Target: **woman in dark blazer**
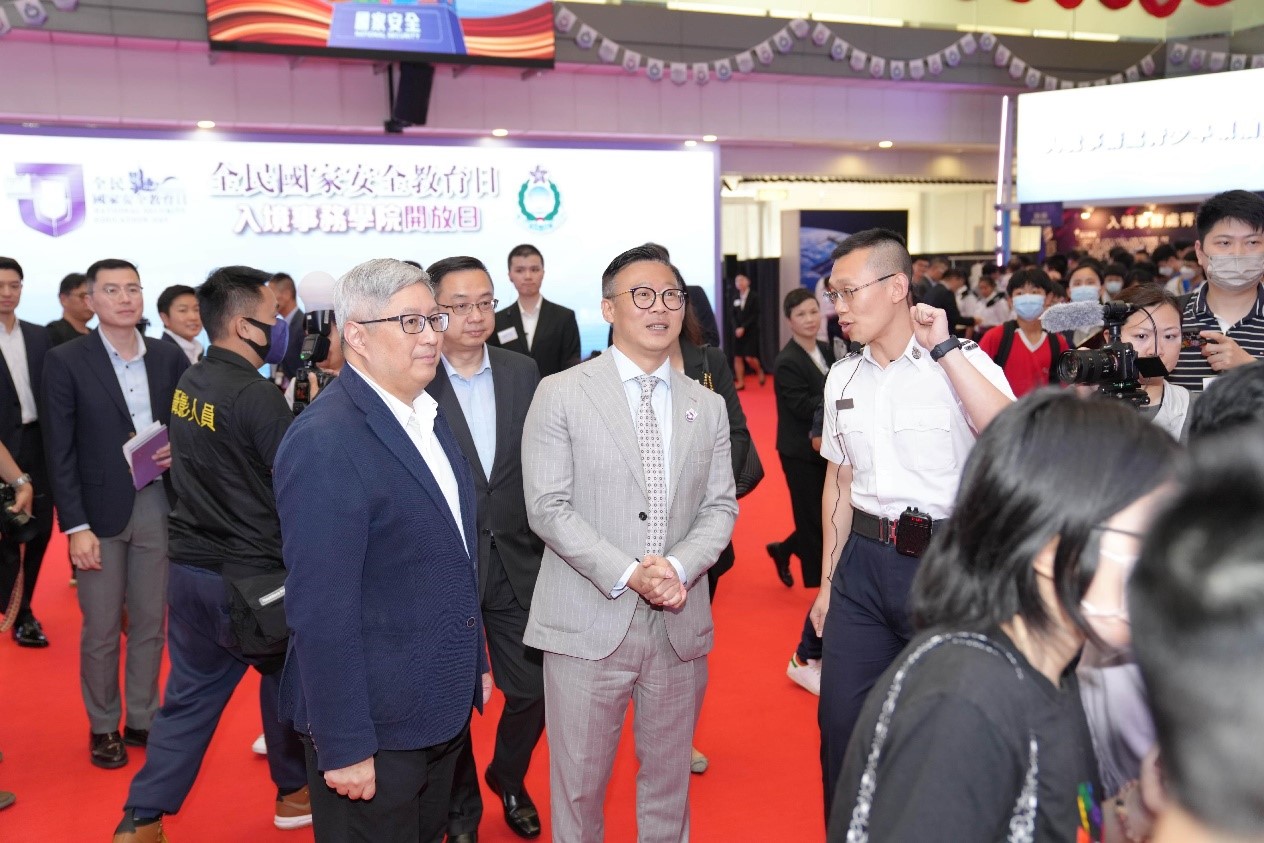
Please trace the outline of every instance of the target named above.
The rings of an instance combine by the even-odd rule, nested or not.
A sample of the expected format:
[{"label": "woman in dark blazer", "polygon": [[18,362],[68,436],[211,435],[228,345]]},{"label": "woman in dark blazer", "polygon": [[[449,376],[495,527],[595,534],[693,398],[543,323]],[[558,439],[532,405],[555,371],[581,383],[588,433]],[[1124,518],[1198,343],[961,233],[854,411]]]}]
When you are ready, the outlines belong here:
[{"label": "woman in dark blazer", "polygon": [[751,282],[745,275],[738,274],[734,281],[739,296],[734,302],[734,342],[733,351],[735,378],[735,389],[740,390],[744,388],[745,367],[749,364],[758,377],[758,381],[762,386],[766,380],[759,357],[760,351],[760,313],[758,297],[751,295]]},{"label": "woman in dark blazer", "polygon": [[[792,329],[792,338],[780,352],[775,362],[774,383],[777,406],[777,449],[791,498],[794,530],[785,540],[766,545],[775,563],[779,577],[786,586],[794,585],[789,563],[792,555],[799,556],[804,586],[810,588],[819,588],[822,569],[822,534],[821,501],[828,466],[811,439],[813,420],[822,405],[826,374],[835,360],[830,346],[816,339],[821,319],[819,306],[812,292],[798,287],[786,295],[782,308]],[[821,642],[809,620],[805,622],[799,646],[787,669],[790,679],[819,695],[819,662],[821,655]]]}]

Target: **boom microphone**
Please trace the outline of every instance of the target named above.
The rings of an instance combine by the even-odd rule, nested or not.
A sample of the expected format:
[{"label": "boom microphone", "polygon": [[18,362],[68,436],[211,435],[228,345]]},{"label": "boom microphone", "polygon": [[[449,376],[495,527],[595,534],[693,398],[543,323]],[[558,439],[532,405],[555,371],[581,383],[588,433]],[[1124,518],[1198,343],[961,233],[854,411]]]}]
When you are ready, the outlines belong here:
[{"label": "boom microphone", "polygon": [[1060,333],[1104,326],[1103,305],[1096,302],[1073,302],[1054,305],[1046,310],[1040,319],[1043,330],[1052,333]]}]

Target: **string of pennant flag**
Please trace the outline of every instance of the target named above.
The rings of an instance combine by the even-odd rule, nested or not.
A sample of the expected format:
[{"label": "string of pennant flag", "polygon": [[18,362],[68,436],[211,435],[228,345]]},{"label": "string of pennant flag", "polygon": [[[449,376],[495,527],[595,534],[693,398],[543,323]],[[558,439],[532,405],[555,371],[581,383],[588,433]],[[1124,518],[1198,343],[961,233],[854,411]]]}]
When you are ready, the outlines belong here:
[{"label": "string of pennant flag", "polygon": [[[678,85],[686,84],[691,77],[696,84],[707,85],[711,80],[728,81],[737,73],[746,74],[773,64],[778,55],[790,54],[799,42],[809,42],[817,48],[828,49],[831,60],[847,63],[853,72],[866,73],[874,79],[915,80],[940,76],[946,68],[957,68],[967,56],[990,52],[994,66],[1007,69],[1009,77],[1033,89],[1055,90],[1109,85],[1138,81],[1157,72],[1156,56],[1167,46],[1160,43],[1144,57],[1121,72],[1086,81],[1067,80],[1031,66],[991,33],[966,33],[945,48],[916,59],[894,59],[869,53],[839,36],[824,23],[795,18],[769,38],[731,57],[703,62],[673,62],[641,54],[625,47],[583,22],[568,8],[558,3],[555,14],[555,28],[561,34],[570,36],[581,49],[596,49],[599,59],[606,64],[619,64],[630,74],[644,73],[647,79],[656,82],[666,78]],[[1214,72],[1264,67],[1264,53],[1254,55],[1212,51],[1177,42],[1171,48],[1166,61],[1173,65],[1187,64],[1189,70]]]},{"label": "string of pennant flag", "polygon": [[[0,5],[0,36],[4,36],[12,30],[14,25],[35,26],[41,26],[48,20],[48,13],[43,0],[13,0],[8,4],[12,9],[11,13]],[[50,0],[51,4],[60,11],[75,11],[78,5],[78,0]]]}]

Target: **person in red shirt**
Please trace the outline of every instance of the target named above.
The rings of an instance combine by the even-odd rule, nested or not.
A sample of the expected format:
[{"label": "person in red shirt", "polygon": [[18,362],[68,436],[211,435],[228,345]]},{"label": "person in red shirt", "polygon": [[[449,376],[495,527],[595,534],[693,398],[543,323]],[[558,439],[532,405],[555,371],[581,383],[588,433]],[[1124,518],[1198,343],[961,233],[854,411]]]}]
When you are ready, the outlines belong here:
[{"label": "person in red shirt", "polygon": [[1049,276],[1039,268],[1029,267],[1015,272],[1009,283],[1008,292],[1015,318],[987,331],[979,341],[979,345],[1003,370],[1016,397],[1020,397],[1044,385],[1057,382],[1056,362],[1061,353],[1069,349],[1070,344],[1065,337],[1045,332],[1039,320],[1049,303],[1054,288]]}]

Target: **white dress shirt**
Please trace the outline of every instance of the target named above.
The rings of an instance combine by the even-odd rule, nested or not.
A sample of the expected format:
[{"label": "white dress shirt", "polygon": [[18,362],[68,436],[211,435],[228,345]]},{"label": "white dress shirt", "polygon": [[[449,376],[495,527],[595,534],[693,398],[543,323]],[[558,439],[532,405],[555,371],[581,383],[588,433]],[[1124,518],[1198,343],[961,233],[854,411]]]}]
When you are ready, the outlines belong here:
[{"label": "white dress shirt", "polygon": [[[850,497],[852,506],[875,516],[896,519],[907,507],[916,506],[936,520],[949,517],[962,471],[977,434],[944,369],[912,338],[902,355],[883,368],[874,360],[869,347],[834,364],[826,380],[821,455],[832,463],[850,465],[853,471]],[[1014,395],[1001,369],[972,341],[961,345],[967,360],[1001,392],[1012,399]]]},{"label": "white dress shirt", "polygon": [[434,432],[434,422],[438,412],[437,402],[424,389],[410,406],[381,387],[371,378],[348,362],[347,365],[363,378],[384,402],[400,424],[436,480],[466,546],[468,545],[461,514],[459,491],[454,471],[448,458]]},{"label": "white dress shirt", "polygon": [[191,364],[197,363],[203,355],[204,350],[200,343],[194,340],[187,340],[168,329],[164,329],[164,333],[172,339],[181,349],[185,354]]},{"label": "white dress shirt", "polygon": [[29,424],[38,420],[37,406],[31,382],[24,337],[19,320],[15,316],[12,331],[8,330],[0,321],[0,351],[3,355],[14,385],[20,405],[22,424]]},{"label": "white dress shirt", "polygon": [[519,301],[519,309],[524,332],[524,337],[528,350],[533,349],[533,343],[539,317],[543,302],[543,297],[537,301],[534,311],[530,311]]},{"label": "white dress shirt", "polygon": [[[608,351],[612,356],[626,395],[633,424],[635,428],[641,400],[642,391],[638,378],[650,373],[659,379],[651,396],[651,405],[657,421],[662,442],[664,474],[664,490],[666,498],[670,502],[671,463],[670,458],[670,447],[672,431],[671,376],[670,358],[666,360],[653,372],[644,372],[616,347],[612,346]],[[635,561],[625,570],[620,580],[610,592],[611,598],[616,598],[626,590],[628,581],[640,563]],[[686,582],[683,567],[675,557],[669,555],[666,559],[671,563],[682,583]]]}]

